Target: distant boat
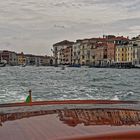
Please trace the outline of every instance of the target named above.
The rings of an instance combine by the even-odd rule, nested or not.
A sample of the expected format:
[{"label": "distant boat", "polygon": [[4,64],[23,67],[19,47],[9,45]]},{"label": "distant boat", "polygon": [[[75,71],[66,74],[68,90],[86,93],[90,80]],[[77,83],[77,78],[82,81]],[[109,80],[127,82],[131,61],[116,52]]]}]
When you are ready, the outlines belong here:
[{"label": "distant boat", "polygon": [[61,69],[64,70],[65,70],[65,66],[62,66]]},{"label": "distant boat", "polygon": [[25,67],[26,65],[27,64],[23,64],[22,67]]},{"label": "distant boat", "polygon": [[140,70],[140,63],[139,65],[135,65],[134,68],[139,68]]},{"label": "distant boat", "polygon": [[0,67],[5,67],[7,63],[7,61],[2,59],[2,56],[0,59]]},{"label": "distant boat", "polygon": [[38,67],[40,66],[38,62],[35,66]]},{"label": "distant boat", "polygon": [[6,65],[6,63],[2,62],[0,62],[0,67],[5,67]]},{"label": "distant boat", "polygon": [[79,64],[73,64],[68,66],[69,67],[73,67],[80,68],[82,66]]}]

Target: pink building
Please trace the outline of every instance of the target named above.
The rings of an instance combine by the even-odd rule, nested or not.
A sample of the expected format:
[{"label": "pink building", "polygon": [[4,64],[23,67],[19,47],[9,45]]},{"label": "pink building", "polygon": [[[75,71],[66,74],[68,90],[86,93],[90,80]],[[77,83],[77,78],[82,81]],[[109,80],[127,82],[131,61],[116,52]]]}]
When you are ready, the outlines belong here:
[{"label": "pink building", "polygon": [[95,55],[95,65],[100,66],[105,66],[107,63],[107,43],[98,43],[96,44]]},{"label": "pink building", "polygon": [[115,57],[116,45],[113,43],[107,43],[107,59],[109,64],[111,64],[115,61]]}]

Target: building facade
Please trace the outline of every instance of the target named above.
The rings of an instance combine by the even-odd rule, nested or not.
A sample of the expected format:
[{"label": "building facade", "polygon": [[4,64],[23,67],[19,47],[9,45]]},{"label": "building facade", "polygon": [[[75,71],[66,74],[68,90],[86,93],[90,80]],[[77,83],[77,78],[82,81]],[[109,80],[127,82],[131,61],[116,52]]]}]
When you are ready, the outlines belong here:
[{"label": "building facade", "polygon": [[37,60],[36,59],[34,55],[30,54],[25,54],[26,61],[26,65],[31,65],[31,66],[35,65]]},{"label": "building facade", "polygon": [[55,59],[55,65],[64,64],[64,58],[65,60],[64,56],[65,57],[64,51],[65,53],[64,49],[68,48],[73,46],[74,42],[71,42],[67,40],[65,40],[60,42],[59,42],[53,45],[53,55]]},{"label": "building facade", "polygon": [[140,67],[140,46],[136,46],[133,44],[134,45],[133,48],[133,64]]},{"label": "building facade", "polygon": [[6,50],[2,50],[4,51],[0,51],[0,61],[4,61],[9,65],[14,66],[18,64],[17,54],[14,52]]},{"label": "building facade", "polygon": [[22,52],[17,54],[18,61],[18,65],[25,65],[26,63],[26,58],[24,53]]},{"label": "building facade", "polygon": [[140,35],[134,38],[132,38],[131,43],[133,47],[133,64],[140,67]]},{"label": "building facade", "polygon": [[90,66],[95,66],[95,55],[96,43],[90,43]]},{"label": "building facade", "polygon": [[107,45],[107,60],[109,65],[113,64],[115,61],[116,47],[117,46],[113,43],[108,42]]},{"label": "building facade", "polygon": [[131,62],[132,64],[133,60],[133,56],[134,58],[133,54],[134,56],[133,51],[134,50],[132,45],[128,44],[129,45],[123,45],[119,46],[121,45],[116,46],[116,62],[122,63],[126,62],[127,63]]},{"label": "building facade", "polygon": [[68,47],[64,49],[62,49],[62,64],[67,65],[71,65],[72,63],[72,46],[71,46],[69,47]]},{"label": "building facade", "polygon": [[98,66],[107,66],[107,43],[98,43],[97,45],[96,43],[95,56],[95,65]]},{"label": "building facade", "polygon": [[61,42],[59,42],[53,45],[53,51],[56,64],[65,64],[78,65],[105,66],[115,66],[116,63],[124,63],[139,64],[140,58],[139,60],[140,54],[139,50],[140,42],[140,36],[134,38],[130,41],[128,37],[118,36],[110,35],[106,35],[108,36],[103,36],[103,38],[94,38],[78,40],[74,43],[66,40]]},{"label": "building facade", "polygon": [[78,40],[73,44],[72,51],[73,49],[72,54],[72,65],[75,66],[73,65],[77,66],[75,65],[80,65],[80,51],[81,41]]},{"label": "building facade", "polygon": [[83,40],[80,46],[80,64],[83,65],[89,65],[90,63],[90,44],[88,40]]}]

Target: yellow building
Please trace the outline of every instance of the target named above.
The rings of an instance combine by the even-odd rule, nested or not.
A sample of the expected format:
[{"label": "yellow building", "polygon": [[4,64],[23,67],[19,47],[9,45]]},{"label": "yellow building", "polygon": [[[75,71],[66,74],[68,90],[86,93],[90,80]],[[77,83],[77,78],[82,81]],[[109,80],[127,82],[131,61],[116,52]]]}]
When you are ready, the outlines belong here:
[{"label": "yellow building", "polygon": [[121,46],[116,46],[116,62],[122,63],[125,62],[132,62],[133,60],[133,46],[131,45],[119,45]]},{"label": "yellow building", "polygon": [[129,62],[133,62],[133,46],[132,45],[128,45],[126,49],[126,61]]},{"label": "yellow building", "polygon": [[16,56],[18,56],[18,65],[22,65],[26,64],[26,58],[23,52],[22,52]]}]

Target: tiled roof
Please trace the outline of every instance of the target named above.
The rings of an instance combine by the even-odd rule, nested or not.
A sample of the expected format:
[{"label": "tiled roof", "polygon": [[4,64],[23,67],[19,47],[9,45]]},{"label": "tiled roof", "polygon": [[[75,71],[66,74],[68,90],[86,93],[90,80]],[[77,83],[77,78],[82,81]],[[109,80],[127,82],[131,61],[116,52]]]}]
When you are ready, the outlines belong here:
[{"label": "tiled roof", "polygon": [[59,42],[53,45],[54,46],[69,45],[73,45],[75,43],[67,40],[65,40],[60,42]]}]

